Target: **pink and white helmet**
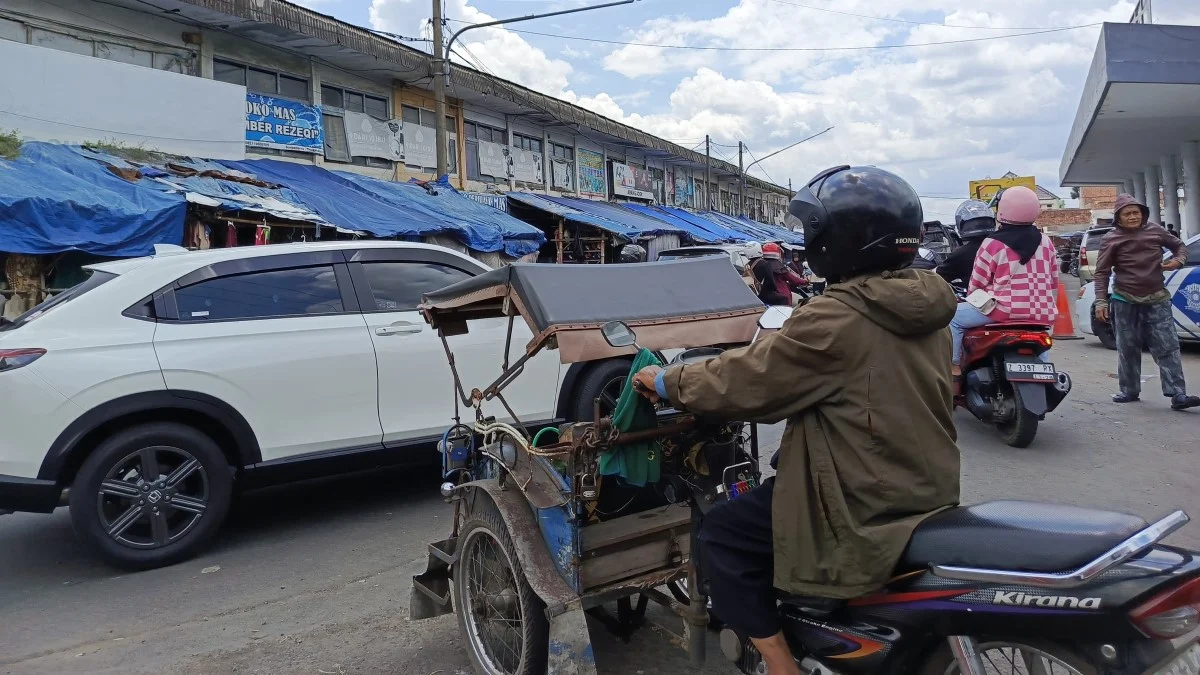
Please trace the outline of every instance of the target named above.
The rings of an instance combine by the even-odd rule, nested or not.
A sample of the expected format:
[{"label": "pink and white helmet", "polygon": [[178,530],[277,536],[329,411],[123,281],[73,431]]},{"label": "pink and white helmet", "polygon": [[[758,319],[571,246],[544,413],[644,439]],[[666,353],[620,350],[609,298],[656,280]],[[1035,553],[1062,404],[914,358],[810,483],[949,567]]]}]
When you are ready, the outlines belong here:
[{"label": "pink and white helmet", "polygon": [[1005,190],[1001,195],[997,212],[997,220],[1003,224],[1025,225],[1035,223],[1040,213],[1041,208],[1036,192],[1024,186],[1015,186]]}]

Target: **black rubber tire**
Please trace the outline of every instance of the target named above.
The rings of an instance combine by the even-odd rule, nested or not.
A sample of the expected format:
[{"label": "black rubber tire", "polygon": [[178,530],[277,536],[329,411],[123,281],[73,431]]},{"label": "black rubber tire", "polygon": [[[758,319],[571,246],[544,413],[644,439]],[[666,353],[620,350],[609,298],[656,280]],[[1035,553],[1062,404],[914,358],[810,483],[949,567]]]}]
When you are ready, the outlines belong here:
[{"label": "black rubber tire", "polygon": [[[73,528],[84,544],[108,563],[125,569],[142,570],[172,565],[195,556],[208,545],[225,520],[232,500],[234,471],[217,445],[210,437],[190,426],[168,422],[155,422],[135,426],[117,433],[105,440],[90,453],[77,474],[70,491],[69,505]],[[97,495],[104,477],[114,464],[132,452],[151,446],[167,446],[183,450],[200,462],[208,478],[208,501],[199,521],[180,539],[155,549],[135,549],[114,540],[102,527],[98,512]]]},{"label": "black rubber tire", "polygon": [[1015,418],[1008,422],[997,424],[996,427],[1006,445],[1016,448],[1027,448],[1033,441],[1037,433],[1039,422],[1039,417],[1025,410],[1019,388],[1009,385],[1015,411]]},{"label": "black rubber tire", "polygon": [[[522,618],[522,656],[520,666],[510,675],[544,675],[547,668],[549,636],[549,622],[545,613],[545,605],[529,585],[521,568],[507,527],[491,500],[482,499],[476,503],[474,511],[466,516],[458,540],[460,561],[472,536],[487,536],[494,535],[508,561],[508,565],[516,580],[518,600],[521,606]],[[467,622],[463,599],[463,586],[467,581],[465,567],[461,562],[453,567],[451,588],[453,603],[461,631],[467,642],[466,650],[477,674],[492,675],[494,671],[488,669],[478,657]]]},{"label": "black rubber tire", "polygon": [[[1137,643],[1128,649],[1127,663],[1116,667],[1100,664],[1079,651],[1078,646],[1058,644],[1035,638],[1030,639],[987,636],[976,638],[981,648],[990,643],[1007,643],[1031,647],[1059,659],[1085,675],[1143,675],[1146,670],[1168,656],[1172,651],[1169,643],[1149,642]],[[918,671],[918,675],[958,675],[958,668],[951,669],[955,662],[948,645],[943,643],[925,662]]]},{"label": "black rubber tire", "polygon": [[[627,359],[610,359],[591,366],[577,381],[568,406],[569,417],[568,421],[575,422],[593,421],[594,412],[593,403],[603,390],[617,379],[623,380],[627,377],[633,362]],[[601,414],[610,414],[612,410],[606,410],[602,407]]]},{"label": "black rubber tire", "polygon": [[1093,332],[1105,348],[1112,350],[1117,350],[1117,345],[1115,335],[1111,322],[1102,322],[1095,318],[1094,313],[1094,308],[1093,306],[1092,326]]}]

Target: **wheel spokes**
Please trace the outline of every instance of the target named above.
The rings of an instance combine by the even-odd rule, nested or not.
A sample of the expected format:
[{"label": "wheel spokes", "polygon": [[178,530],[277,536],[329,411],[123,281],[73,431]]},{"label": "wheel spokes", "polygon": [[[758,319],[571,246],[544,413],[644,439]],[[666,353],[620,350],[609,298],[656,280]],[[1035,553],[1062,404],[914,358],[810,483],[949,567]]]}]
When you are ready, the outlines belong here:
[{"label": "wheel spokes", "polygon": [[124,512],[109,526],[108,531],[109,536],[115,538],[119,537],[134,523],[139,520],[142,514],[142,508],[136,505],[132,505]]},{"label": "wheel spokes", "polygon": [[142,493],[137,484],[129,481],[113,478],[104,480],[101,484],[100,493],[102,494],[131,499],[138,499]]},{"label": "wheel spokes", "polygon": [[203,514],[206,508],[207,504],[205,500],[198,498],[177,494],[172,497],[170,502],[166,502],[165,506],[178,510],[199,515]]},{"label": "wheel spokes", "polygon": [[166,515],[161,509],[156,509],[150,513],[151,534],[154,543],[161,546],[167,544],[170,539],[170,530]]},{"label": "wheel spokes", "polygon": [[194,458],[190,458],[180,465],[168,475],[165,481],[165,487],[169,488],[173,488],[183,481],[197,470],[201,468],[200,462]]},{"label": "wheel spokes", "polygon": [[139,453],[140,459],[140,468],[142,476],[145,481],[152,482],[157,481],[160,476],[160,471],[157,456],[157,451],[153,448],[142,448]]}]

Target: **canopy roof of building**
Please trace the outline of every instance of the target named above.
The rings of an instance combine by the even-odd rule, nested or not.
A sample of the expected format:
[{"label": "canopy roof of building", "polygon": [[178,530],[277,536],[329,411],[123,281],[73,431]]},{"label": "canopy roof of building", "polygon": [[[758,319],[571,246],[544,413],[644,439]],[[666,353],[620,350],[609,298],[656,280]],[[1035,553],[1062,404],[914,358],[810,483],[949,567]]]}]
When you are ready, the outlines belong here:
[{"label": "canopy roof of building", "polygon": [[[366,73],[412,83],[430,77],[433,61],[429,54],[379,34],[283,0],[267,2],[230,2],[226,0],[106,0],[106,3],[145,13],[156,7],[173,20],[227,33],[317,60],[351,72]],[[567,102],[458,64],[451,64],[450,83],[455,96],[466,103],[479,105],[500,113],[519,115],[530,123],[583,126],[603,134],[605,144],[643,151],[648,159],[666,159],[677,165],[701,168],[705,166],[706,156]],[[788,189],[747,175],[747,187],[790,196]],[[719,159],[708,159],[715,172],[737,176],[737,166]]]},{"label": "canopy roof of building", "polygon": [[1178,153],[1183,142],[1200,139],[1200,54],[1200,26],[1180,26],[1153,24],[1119,24],[1106,23],[1103,27],[1060,167],[1060,178],[1063,185],[1118,184],[1133,174],[1159,162],[1164,155]]}]

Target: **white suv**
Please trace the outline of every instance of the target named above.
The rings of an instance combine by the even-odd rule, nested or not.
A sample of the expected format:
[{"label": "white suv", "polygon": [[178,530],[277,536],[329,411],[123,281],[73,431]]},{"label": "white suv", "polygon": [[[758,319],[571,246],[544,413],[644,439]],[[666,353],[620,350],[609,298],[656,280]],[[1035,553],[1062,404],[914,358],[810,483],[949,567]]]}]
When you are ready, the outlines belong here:
[{"label": "white suv", "polygon": [[[454,384],[441,341],[415,309],[423,294],[488,270],[472,258],[444,248],[401,242],[331,242],[187,252],[174,246],[156,256],[95,265],[88,280],[0,328],[0,511],[49,512],[68,502],[76,533],[107,560],[126,567],[147,568],[174,563],[200,551],[218,530],[230,506],[233,491],[382,465],[436,460],[428,449],[452,420]],[[529,426],[587,417],[594,397],[613,398],[629,368],[628,360],[561,368],[554,351],[533,358],[504,393],[515,414]],[[451,339],[465,387],[490,383],[500,372],[508,322],[498,319],[473,323],[471,333]],[[510,343],[518,354],[532,336],[519,320]]]}]

